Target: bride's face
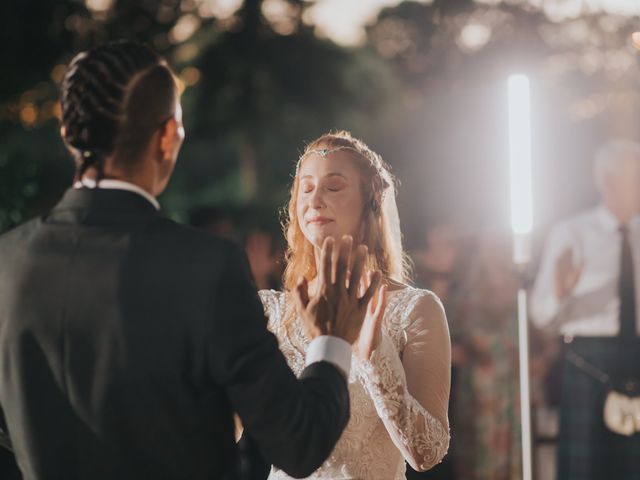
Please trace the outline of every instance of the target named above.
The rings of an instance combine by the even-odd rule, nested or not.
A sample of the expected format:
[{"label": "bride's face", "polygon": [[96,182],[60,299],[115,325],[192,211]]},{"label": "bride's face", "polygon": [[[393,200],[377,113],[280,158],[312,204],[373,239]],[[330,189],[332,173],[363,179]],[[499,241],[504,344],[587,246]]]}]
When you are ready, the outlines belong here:
[{"label": "bride's face", "polygon": [[300,228],[307,239],[316,247],[320,247],[326,237],[331,236],[338,239],[347,234],[357,239],[363,208],[363,201],[360,183],[360,174],[353,160],[344,151],[337,151],[325,157],[315,154],[311,154],[304,159],[298,173],[299,188],[297,194],[297,217]]}]

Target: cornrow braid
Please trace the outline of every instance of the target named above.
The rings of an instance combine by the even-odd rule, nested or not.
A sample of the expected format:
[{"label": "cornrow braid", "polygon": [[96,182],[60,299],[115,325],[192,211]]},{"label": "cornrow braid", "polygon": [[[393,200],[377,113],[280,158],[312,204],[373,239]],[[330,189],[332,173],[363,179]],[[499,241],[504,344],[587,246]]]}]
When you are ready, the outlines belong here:
[{"label": "cornrow braid", "polygon": [[[132,162],[156,129],[173,114],[175,97],[175,85],[171,71],[162,58],[145,45],[129,41],[121,41],[102,45],[77,55],[70,64],[61,86],[62,125],[64,129],[64,140],[76,158],[76,180],[80,179],[92,167],[97,171],[97,183],[104,177],[104,165],[106,157],[116,153],[120,160]],[[129,131],[132,125],[135,131]]]}]

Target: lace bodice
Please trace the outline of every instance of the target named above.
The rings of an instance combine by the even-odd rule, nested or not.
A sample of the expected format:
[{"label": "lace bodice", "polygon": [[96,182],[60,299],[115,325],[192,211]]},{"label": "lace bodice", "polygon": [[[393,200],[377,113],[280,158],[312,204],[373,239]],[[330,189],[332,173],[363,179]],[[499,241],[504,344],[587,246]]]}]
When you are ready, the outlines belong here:
[{"label": "lace bodice", "polygon": [[[425,470],[440,462],[448,449],[449,441],[447,413],[450,379],[450,346],[448,332],[441,304],[431,292],[408,287],[400,290],[390,292],[383,320],[383,335],[380,345],[366,362],[353,357],[349,385],[351,408],[350,420],[342,436],[328,460],[309,479],[405,480],[405,458],[414,468]],[[269,327],[277,337],[288,364],[298,376],[304,368],[306,350],[309,343],[298,320],[286,331],[282,320],[294,310],[288,293],[264,290],[259,293],[269,320]],[[273,466],[269,479],[274,480],[292,478]]]}]

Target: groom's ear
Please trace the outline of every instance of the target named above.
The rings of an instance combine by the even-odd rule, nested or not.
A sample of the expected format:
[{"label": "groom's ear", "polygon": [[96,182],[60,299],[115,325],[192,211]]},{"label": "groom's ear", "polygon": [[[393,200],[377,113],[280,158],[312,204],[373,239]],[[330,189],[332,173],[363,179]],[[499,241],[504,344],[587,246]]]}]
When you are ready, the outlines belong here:
[{"label": "groom's ear", "polygon": [[174,161],[176,158],[184,137],[184,130],[180,121],[174,116],[173,116],[163,124],[160,130],[160,149],[161,159],[165,161]]}]

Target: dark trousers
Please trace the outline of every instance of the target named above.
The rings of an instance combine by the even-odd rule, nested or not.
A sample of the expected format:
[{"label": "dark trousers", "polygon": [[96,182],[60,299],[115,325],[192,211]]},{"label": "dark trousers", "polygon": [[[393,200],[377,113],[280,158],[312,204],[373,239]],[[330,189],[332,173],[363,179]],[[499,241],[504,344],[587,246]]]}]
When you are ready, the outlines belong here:
[{"label": "dark trousers", "polygon": [[[580,337],[562,346],[565,351],[563,364],[560,409],[560,429],[558,445],[558,480],[640,480],[640,433],[636,432],[633,436],[627,437],[612,432],[606,428],[603,419],[603,406],[609,388],[616,385],[622,378],[634,377],[640,380],[640,342],[637,338],[630,342],[623,343],[617,338],[594,338]],[[570,349],[603,372],[611,375],[613,381],[611,385],[605,385],[568,360],[566,353]]]}]

